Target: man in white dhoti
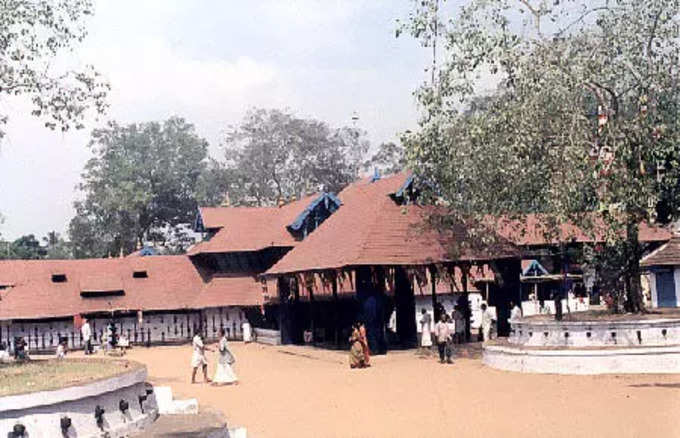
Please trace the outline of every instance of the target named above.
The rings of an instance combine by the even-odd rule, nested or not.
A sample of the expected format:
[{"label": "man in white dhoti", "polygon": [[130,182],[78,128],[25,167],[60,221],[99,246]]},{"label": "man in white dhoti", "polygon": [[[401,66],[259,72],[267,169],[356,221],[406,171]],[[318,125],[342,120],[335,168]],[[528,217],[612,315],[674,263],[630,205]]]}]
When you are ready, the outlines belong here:
[{"label": "man in white dhoti", "polygon": [[92,334],[91,327],[88,320],[85,318],[82,319],[83,323],[81,327],[81,336],[84,348],[85,354],[92,354]]},{"label": "man in white dhoti", "polygon": [[426,309],[422,307],[421,312],[422,316],[420,320],[421,328],[421,347],[422,351],[429,354],[432,345],[431,330],[432,329],[431,325],[432,319],[429,313],[427,313]]},{"label": "man in white dhoti", "polygon": [[191,363],[192,369],[193,367],[192,373],[191,384],[196,383],[195,380],[197,369],[201,365],[204,379],[204,382],[210,382],[210,380],[207,376],[207,360],[205,356],[205,351],[213,351],[204,345],[203,339],[200,333],[196,333],[192,341],[193,350]]},{"label": "man in white dhoti", "polygon": [[490,340],[492,324],[493,322],[493,317],[490,312],[487,308],[487,305],[483,303],[481,306],[482,311],[481,324],[482,331],[483,337],[483,342],[487,342]]},{"label": "man in white dhoti", "polygon": [[248,343],[252,341],[252,329],[250,324],[247,319],[242,325],[242,329],[243,341],[244,343]]},{"label": "man in white dhoti", "polygon": [[223,328],[219,330],[220,340],[218,350],[219,353],[217,366],[212,385],[239,383],[237,377],[233,371],[231,365],[235,363],[235,359],[228,347],[226,332]]}]

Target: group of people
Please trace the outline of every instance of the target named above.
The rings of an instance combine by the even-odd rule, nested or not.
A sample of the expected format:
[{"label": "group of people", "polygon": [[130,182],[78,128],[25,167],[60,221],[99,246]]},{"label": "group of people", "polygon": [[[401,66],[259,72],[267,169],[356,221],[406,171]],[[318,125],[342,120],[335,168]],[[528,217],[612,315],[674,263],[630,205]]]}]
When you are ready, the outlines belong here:
[{"label": "group of people", "polygon": [[365,324],[358,322],[352,325],[352,331],[349,339],[350,347],[350,353],[349,357],[350,369],[370,367],[370,351],[367,339]]},{"label": "group of people", "polygon": [[[118,347],[120,355],[125,354],[125,349],[130,346],[130,342],[124,334],[118,334],[117,329],[113,321],[111,321],[106,325],[106,330],[102,333],[101,340],[102,348],[109,352],[115,351]],[[87,355],[94,353],[94,347],[93,342],[94,338],[91,326],[87,318],[83,318],[81,327],[80,328],[84,352]]]},{"label": "group of people", "polygon": [[192,369],[191,384],[196,383],[196,376],[199,366],[202,370],[204,382],[216,385],[234,384],[239,382],[231,366],[235,363],[235,358],[228,346],[226,331],[220,327],[219,334],[220,339],[217,348],[219,355],[215,374],[212,380],[208,378],[207,372],[208,366],[208,362],[205,352],[214,350],[206,346],[202,333],[196,333],[193,338],[192,343],[193,350],[191,362]]},{"label": "group of people", "polygon": [[[434,327],[434,332],[439,352],[441,362],[452,363],[453,349],[453,344],[458,344],[463,343],[465,339],[466,323],[465,317],[458,306],[456,305],[450,316],[445,310],[440,311],[440,318]],[[432,316],[422,307],[420,320],[421,330],[421,352],[428,352],[433,345],[432,336],[433,329],[432,324]]]}]

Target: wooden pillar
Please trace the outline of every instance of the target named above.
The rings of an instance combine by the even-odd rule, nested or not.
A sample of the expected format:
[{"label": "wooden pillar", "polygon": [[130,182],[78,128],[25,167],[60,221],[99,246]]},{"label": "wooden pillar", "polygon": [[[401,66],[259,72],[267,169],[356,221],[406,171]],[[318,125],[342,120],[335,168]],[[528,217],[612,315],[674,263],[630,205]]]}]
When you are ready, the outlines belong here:
[{"label": "wooden pillar", "polygon": [[279,300],[279,305],[278,318],[281,341],[283,345],[293,343],[291,322],[292,316],[292,312],[290,300],[291,291],[290,290],[290,279],[284,276],[282,276],[277,278],[277,288]]},{"label": "wooden pillar", "polygon": [[[460,267],[462,274],[461,280],[463,292],[463,314],[465,318],[465,339],[468,343],[471,339],[471,311],[469,302],[468,283],[468,276],[470,269],[470,265],[466,263],[462,263]],[[487,294],[488,296],[488,289]]]},{"label": "wooden pillar", "polygon": [[397,332],[402,347],[407,348],[414,348],[417,344],[416,309],[413,289],[413,285],[409,280],[407,273],[403,267],[395,267],[395,302],[397,314]]},{"label": "wooden pillar", "polygon": [[500,282],[500,286],[497,290],[494,296],[494,303],[496,307],[497,315],[498,336],[508,336],[510,329],[510,325],[508,321],[510,314],[509,302],[515,297],[520,285],[521,263],[519,259],[506,259],[496,261],[496,265],[498,273],[501,277]]},{"label": "wooden pillar", "polygon": [[429,267],[430,277],[431,289],[432,301],[434,320],[433,324],[440,320],[439,319],[440,315],[439,315],[437,298],[436,293],[436,269],[434,265]]},{"label": "wooden pillar", "polygon": [[331,275],[332,279],[332,293],[334,305],[334,309],[333,313],[334,317],[334,337],[336,348],[340,348],[339,325],[339,304],[338,295],[337,272],[333,271]]},{"label": "wooden pillar", "polygon": [[[312,335],[312,345],[315,345],[315,316],[314,318],[315,304],[313,286],[309,287],[306,284],[305,286],[307,289],[309,295],[310,317],[310,327]],[[310,275],[314,275],[313,273]],[[306,278],[305,281],[306,283]]]}]

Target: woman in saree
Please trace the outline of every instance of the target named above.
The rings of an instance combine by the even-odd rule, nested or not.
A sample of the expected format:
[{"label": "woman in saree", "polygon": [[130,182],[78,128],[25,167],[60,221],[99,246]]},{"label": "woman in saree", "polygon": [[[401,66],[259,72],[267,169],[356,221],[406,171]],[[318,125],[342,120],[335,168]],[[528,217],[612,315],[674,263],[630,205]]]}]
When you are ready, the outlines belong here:
[{"label": "woman in saree", "polygon": [[230,365],[234,365],[235,359],[228,347],[227,339],[225,330],[223,328],[219,330],[220,338],[218,349],[219,356],[215,375],[213,381],[213,385],[228,384],[237,383],[238,380]]},{"label": "woman in saree", "polygon": [[350,368],[363,368],[365,365],[365,356],[363,346],[361,341],[361,337],[358,325],[352,325],[352,330],[351,335],[349,339],[350,345],[350,354],[349,356]]},{"label": "woman in saree", "polygon": [[368,368],[370,365],[370,351],[367,339],[366,329],[364,323],[358,323],[360,338],[364,354],[364,365]]}]

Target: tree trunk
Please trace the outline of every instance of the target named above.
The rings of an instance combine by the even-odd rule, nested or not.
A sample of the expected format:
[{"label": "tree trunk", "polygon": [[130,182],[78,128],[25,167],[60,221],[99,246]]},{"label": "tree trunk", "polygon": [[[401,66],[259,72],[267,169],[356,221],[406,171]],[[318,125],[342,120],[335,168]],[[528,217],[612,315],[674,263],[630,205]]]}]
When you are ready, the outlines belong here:
[{"label": "tree trunk", "polygon": [[642,291],[640,275],[640,265],[641,249],[639,240],[638,227],[638,221],[628,220],[627,227],[627,244],[629,252],[627,275],[628,282],[627,286],[627,310],[636,313],[644,312],[644,307],[642,297]]}]

